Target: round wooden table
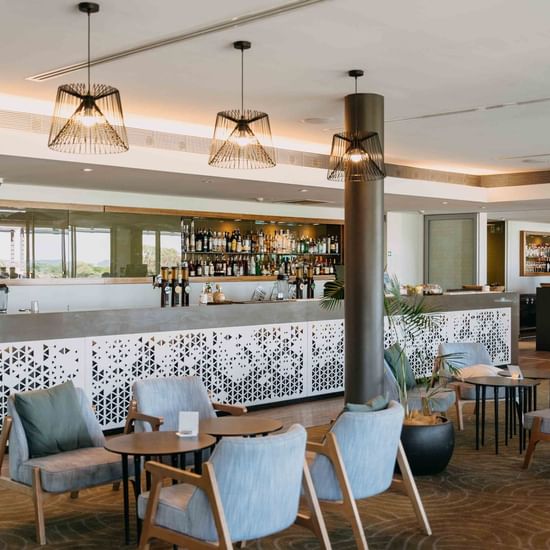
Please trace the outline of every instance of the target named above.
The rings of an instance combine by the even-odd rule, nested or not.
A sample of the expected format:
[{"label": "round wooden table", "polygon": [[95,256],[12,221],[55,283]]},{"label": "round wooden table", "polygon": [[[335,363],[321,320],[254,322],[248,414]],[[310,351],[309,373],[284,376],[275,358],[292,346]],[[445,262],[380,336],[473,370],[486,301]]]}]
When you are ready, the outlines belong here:
[{"label": "round wooden table", "polygon": [[279,430],[283,427],[283,423],[277,420],[251,416],[227,416],[207,419],[199,421],[199,432],[209,434],[219,439],[222,437],[241,436],[254,437],[258,435],[265,435]]},{"label": "round wooden table", "polygon": [[106,441],[105,450],[121,455],[122,461],[122,466],[124,497],[124,523],[126,544],[129,544],[129,505],[128,482],[128,456],[132,455],[134,459],[135,493],[136,501],[136,523],[139,542],[141,523],[137,514],[137,499],[141,492],[141,458],[144,457],[146,462],[153,456],[172,456],[172,462],[175,467],[179,456],[181,466],[185,467],[184,457],[186,453],[194,452],[195,458],[195,473],[201,473],[202,451],[207,448],[212,447],[216,442],[215,438],[205,433],[199,433],[197,437],[184,438],[178,437],[174,431],[156,431],[154,432],[139,432],[110,438]]},{"label": "round wooden table", "polygon": [[494,415],[495,437],[495,453],[498,454],[498,405],[500,388],[504,388],[505,408],[505,444],[508,445],[508,437],[512,437],[512,429],[515,433],[516,417],[514,413],[516,409],[515,405],[517,401],[517,416],[519,427],[519,453],[525,448],[526,436],[523,426],[523,413],[536,408],[536,395],[535,390],[539,382],[531,379],[516,379],[509,377],[496,375],[498,376],[472,377],[463,381],[475,385],[476,397],[476,450],[479,449],[480,408],[481,410],[481,441],[483,446],[485,431],[485,417],[486,387],[492,387],[494,392]]}]

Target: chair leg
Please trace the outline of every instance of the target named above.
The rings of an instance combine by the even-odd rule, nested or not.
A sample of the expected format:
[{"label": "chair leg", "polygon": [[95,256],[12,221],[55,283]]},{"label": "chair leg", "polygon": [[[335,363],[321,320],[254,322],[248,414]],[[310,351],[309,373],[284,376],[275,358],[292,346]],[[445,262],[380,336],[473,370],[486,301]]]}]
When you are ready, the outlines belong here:
[{"label": "chair leg", "polygon": [[524,460],[523,465],[523,469],[528,469],[531,463],[536,446],[540,439],[541,428],[542,420],[540,417],[535,417],[534,419],[528,446]]},{"label": "chair leg", "polygon": [[465,402],[461,400],[456,402],[458,425],[459,431],[463,431],[464,429],[464,421],[463,410],[465,403]]},{"label": "chair leg", "polygon": [[112,490],[114,491],[118,491],[120,488],[121,481],[114,481],[112,485]]},{"label": "chair leg", "polygon": [[33,468],[32,481],[32,488],[35,517],[36,534],[37,542],[41,545],[46,545],[46,536],[44,515],[43,502],[43,494],[41,485],[40,470],[38,467]]},{"label": "chair leg", "polygon": [[400,440],[398,449],[397,458],[398,463],[402,476],[404,485],[412,505],[419,524],[424,533],[429,536],[432,534],[431,528],[420,496],[413,476],[404,450]]}]

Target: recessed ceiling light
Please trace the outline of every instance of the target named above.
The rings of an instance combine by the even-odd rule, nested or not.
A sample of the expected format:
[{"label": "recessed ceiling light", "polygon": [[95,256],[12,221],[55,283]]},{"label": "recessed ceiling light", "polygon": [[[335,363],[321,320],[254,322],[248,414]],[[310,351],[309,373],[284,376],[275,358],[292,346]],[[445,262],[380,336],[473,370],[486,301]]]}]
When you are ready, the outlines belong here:
[{"label": "recessed ceiling light", "polygon": [[486,206],[482,206],[481,209],[486,209]]},{"label": "recessed ceiling light", "polygon": [[443,205],[447,205],[448,203],[448,201],[443,201],[442,203]]},{"label": "recessed ceiling light", "polygon": [[424,214],[425,212],[425,210],[419,210],[419,213]]},{"label": "recessed ceiling light", "polygon": [[307,118],[302,118],[300,122],[307,124],[312,124],[317,125],[322,124],[326,124],[332,121],[332,118],[328,117],[309,117]]},{"label": "recessed ceiling light", "polygon": [[258,197],[255,199],[259,202],[263,202],[264,201],[264,197]]},{"label": "recessed ceiling light", "polygon": [[201,182],[207,184],[211,183],[214,181],[210,179],[202,179]]},{"label": "recessed ceiling light", "polygon": [[241,222],[241,219],[234,219],[234,222]]},{"label": "recessed ceiling light", "polygon": [[89,172],[93,172],[93,168],[83,168],[82,171],[87,173]]},{"label": "recessed ceiling light", "polygon": [[308,189],[301,189],[300,192],[304,193],[308,192]]},{"label": "recessed ceiling light", "polygon": [[320,225],[318,224],[320,223],[314,223],[311,225],[316,226]]}]

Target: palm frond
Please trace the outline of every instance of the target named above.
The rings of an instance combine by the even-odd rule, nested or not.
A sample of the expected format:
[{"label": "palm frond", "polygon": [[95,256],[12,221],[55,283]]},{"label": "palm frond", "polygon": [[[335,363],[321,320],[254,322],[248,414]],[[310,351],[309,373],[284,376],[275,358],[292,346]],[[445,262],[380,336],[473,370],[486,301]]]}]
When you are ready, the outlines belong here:
[{"label": "palm frond", "polygon": [[324,294],[321,300],[320,306],[328,310],[333,310],[339,307],[343,303],[344,297],[344,281],[339,279],[334,280],[326,282],[324,288]]}]

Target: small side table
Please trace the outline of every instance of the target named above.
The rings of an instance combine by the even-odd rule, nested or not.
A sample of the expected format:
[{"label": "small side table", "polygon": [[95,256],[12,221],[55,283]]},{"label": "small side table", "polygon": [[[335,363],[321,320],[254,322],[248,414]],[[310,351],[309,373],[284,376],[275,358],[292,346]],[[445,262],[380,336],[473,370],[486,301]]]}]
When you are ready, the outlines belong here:
[{"label": "small side table", "polygon": [[141,458],[144,457],[147,462],[151,456],[173,456],[173,461],[189,452],[195,453],[195,470],[200,473],[202,458],[202,451],[207,448],[212,447],[216,442],[215,438],[204,433],[200,433],[196,438],[179,438],[175,432],[159,431],[153,432],[137,432],[108,439],[105,445],[105,450],[122,455],[122,465],[124,501],[124,518],[125,542],[129,545],[129,512],[128,469],[128,455],[134,456],[137,537],[139,542],[141,524],[137,512],[137,499],[141,492]]},{"label": "small side table", "polygon": [[505,408],[505,444],[508,445],[508,438],[512,436],[512,428],[515,423],[516,395],[518,405],[517,409],[519,429],[519,449],[520,455],[525,447],[526,440],[523,425],[523,413],[532,410],[534,402],[536,408],[536,387],[540,381],[527,379],[514,379],[501,376],[489,376],[485,377],[477,377],[466,379],[465,382],[475,385],[476,393],[476,450],[479,450],[480,418],[481,411],[481,441],[484,445],[486,390],[488,386],[494,389],[494,418],[495,440],[495,454],[498,454],[499,437],[499,408],[498,410],[500,388],[504,388]]},{"label": "small side table", "polygon": [[224,417],[211,418],[199,421],[199,432],[209,434],[216,437],[218,440],[222,437],[240,436],[253,437],[260,435],[266,435],[279,430],[283,427],[283,423],[277,420],[251,416],[226,416]]}]

